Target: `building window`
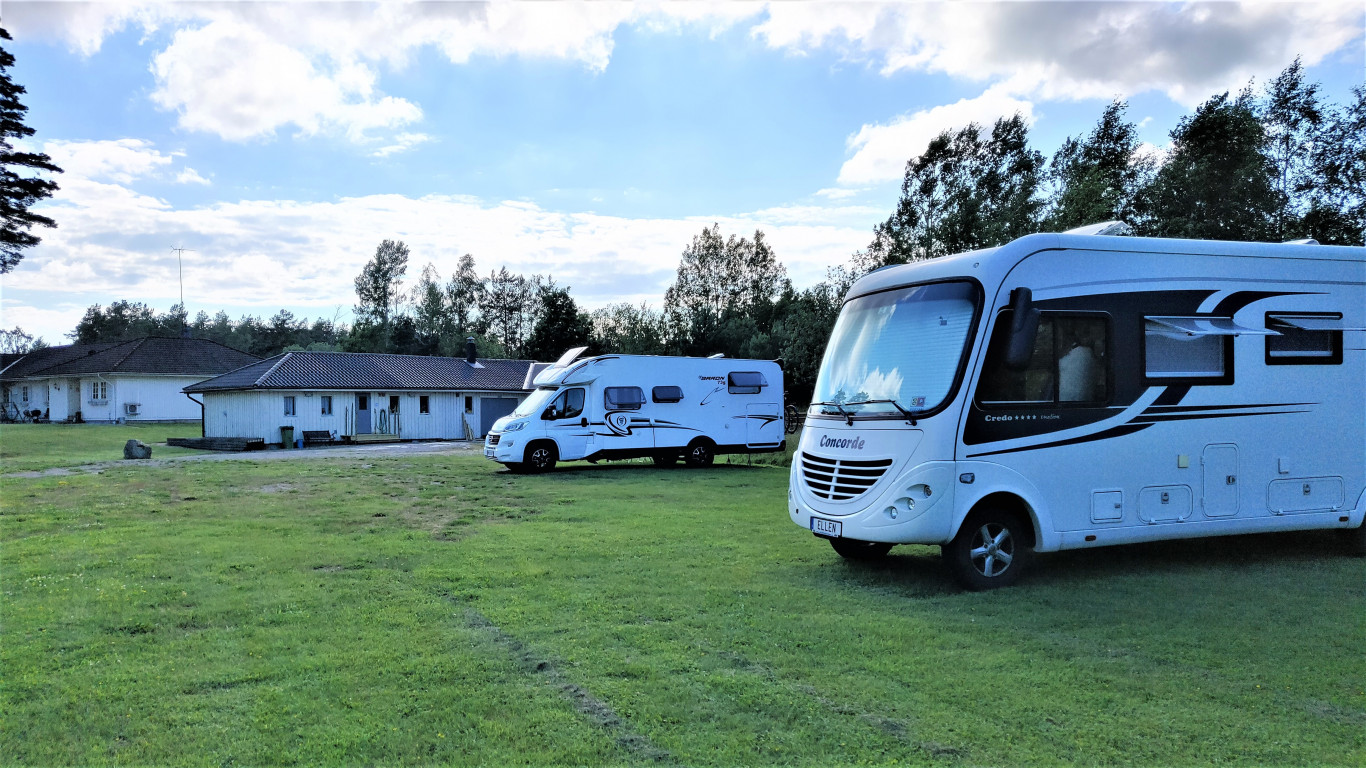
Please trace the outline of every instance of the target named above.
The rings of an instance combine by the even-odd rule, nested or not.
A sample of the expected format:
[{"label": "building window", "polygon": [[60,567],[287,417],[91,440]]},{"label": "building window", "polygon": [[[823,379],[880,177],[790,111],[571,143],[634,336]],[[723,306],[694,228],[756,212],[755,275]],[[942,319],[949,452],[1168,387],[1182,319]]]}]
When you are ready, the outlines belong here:
[{"label": "building window", "polygon": [[642,389],[638,387],[608,387],[604,389],[604,406],[609,410],[635,410],[640,409],[644,402],[644,394]]},{"label": "building window", "polygon": [[419,398],[419,414],[430,414],[430,397],[427,395],[421,395]]},{"label": "building window", "polygon": [[29,402],[30,397],[28,385],[21,388],[21,400],[26,403]]},{"label": "building window", "polygon": [[320,411],[321,415],[331,415],[333,412],[332,396],[320,396]]},{"label": "building window", "polygon": [[1023,405],[1059,406],[1064,405],[1100,405],[1109,400],[1109,359],[1110,333],[1107,318],[1099,315],[1057,315],[1049,312],[1040,318],[1032,356],[1024,369],[1014,370],[1004,364],[1013,316],[1007,311],[999,315],[978,392],[977,402],[984,407],[1017,407]]},{"label": "building window", "polygon": [[473,413],[474,405],[473,407],[474,398],[471,396],[465,396],[464,401],[464,409],[465,413]]},{"label": "building window", "polygon": [[1276,334],[1266,336],[1265,361],[1267,365],[1340,365],[1343,360],[1343,322],[1341,313],[1270,313],[1266,314],[1266,328]]},{"label": "building window", "polygon": [[296,412],[295,407],[295,396],[284,396],[283,400],[284,400],[283,414],[286,416],[294,416]]},{"label": "building window", "polygon": [[728,377],[728,392],[732,394],[759,394],[763,387],[767,386],[767,381],[761,372],[731,372]]},{"label": "building window", "polygon": [[399,413],[400,400],[400,396],[392,395],[389,398],[389,407],[388,409],[390,413]]},{"label": "building window", "polygon": [[677,403],[683,400],[683,392],[680,386],[657,386],[652,388],[652,400],[656,403]]},{"label": "building window", "polygon": [[103,402],[107,401],[107,382],[103,381],[94,381],[91,387],[91,398],[92,402]]}]

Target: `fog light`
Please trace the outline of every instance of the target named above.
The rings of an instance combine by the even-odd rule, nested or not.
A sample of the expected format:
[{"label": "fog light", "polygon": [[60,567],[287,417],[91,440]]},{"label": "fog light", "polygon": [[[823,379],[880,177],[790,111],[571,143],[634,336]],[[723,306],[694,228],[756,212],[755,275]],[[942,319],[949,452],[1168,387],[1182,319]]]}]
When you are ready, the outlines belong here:
[{"label": "fog light", "polygon": [[885,512],[889,518],[895,520],[898,516],[898,509],[894,506],[890,506],[886,508]]}]

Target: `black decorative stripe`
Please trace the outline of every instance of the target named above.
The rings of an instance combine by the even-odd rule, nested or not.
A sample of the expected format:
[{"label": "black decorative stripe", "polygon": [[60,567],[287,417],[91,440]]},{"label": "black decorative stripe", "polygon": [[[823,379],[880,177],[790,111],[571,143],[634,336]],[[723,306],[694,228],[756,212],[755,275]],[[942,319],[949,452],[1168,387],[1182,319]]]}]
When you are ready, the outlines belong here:
[{"label": "black decorative stripe", "polygon": [[1212,311],[1212,315],[1222,317],[1231,317],[1243,308],[1255,302],[1268,298],[1293,295],[1305,295],[1307,292],[1265,291],[1237,291],[1222,299]]},{"label": "black decorative stripe", "polygon": [[1278,408],[1319,405],[1316,403],[1299,402],[1293,403],[1244,404],[1236,405],[1204,405],[1176,406],[1151,406],[1143,412],[1144,416],[1157,413],[1184,412],[1196,412],[1261,408]]},{"label": "black decorative stripe", "polygon": [[1189,392],[1191,388],[1190,385],[1174,385],[1166,388],[1153,403],[1153,407],[1168,406],[1174,406],[1180,403]]},{"label": "black decorative stripe", "polygon": [[1308,410],[1285,410],[1281,411],[1270,411],[1239,413],[1205,413],[1171,414],[1139,415],[1132,423],[1139,424],[1149,424],[1161,422],[1193,420],[1219,418],[1232,418],[1250,416],[1262,416],[1288,414],[1308,413]]},{"label": "black decorative stripe", "polygon": [[1143,430],[1152,425],[1145,423],[1128,423],[1090,435],[1058,441],[996,451],[968,455],[967,458],[972,458],[1043,449],[1083,443],[1124,436]]}]

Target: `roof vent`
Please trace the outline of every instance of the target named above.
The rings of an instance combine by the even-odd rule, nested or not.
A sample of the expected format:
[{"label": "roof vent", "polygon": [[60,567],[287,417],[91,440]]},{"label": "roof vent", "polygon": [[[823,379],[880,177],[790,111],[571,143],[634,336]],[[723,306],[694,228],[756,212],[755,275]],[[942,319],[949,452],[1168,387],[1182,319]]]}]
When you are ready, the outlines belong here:
[{"label": "roof vent", "polygon": [[1125,222],[1117,220],[1087,225],[1067,230],[1063,234],[1098,236],[1132,236],[1134,233],[1131,227]]},{"label": "roof vent", "polygon": [[1321,245],[1315,238],[1304,238],[1302,239],[1296,239],[1284,241],[1284,244],[1305,245]]}]

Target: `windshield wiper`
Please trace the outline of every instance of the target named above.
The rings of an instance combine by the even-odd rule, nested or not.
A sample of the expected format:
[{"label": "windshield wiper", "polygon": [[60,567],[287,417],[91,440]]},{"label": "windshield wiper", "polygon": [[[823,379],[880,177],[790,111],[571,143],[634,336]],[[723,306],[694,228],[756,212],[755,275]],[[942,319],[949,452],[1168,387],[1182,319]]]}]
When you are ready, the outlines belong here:
[{"label": "windshield wiper", "polygon": [[875,399],[846,403],[850,405],[887,404],[891,404],[905,416],[912,427],[917,426],[917,412],[913,412],[905,408],[897,401],[893,399]]},{"label": "windshield wiper", "polygon": [[840,414],[844,416],[846,420],[847,426],[852,426],[853,419],[852,414],[846,411],[838,402],[830,401],[824,401],[820,402],[815,402],[811,405],[822,406],[833,406],[838,410]]}]

